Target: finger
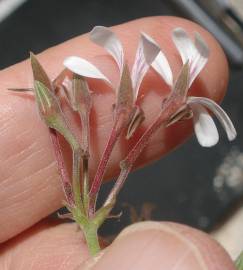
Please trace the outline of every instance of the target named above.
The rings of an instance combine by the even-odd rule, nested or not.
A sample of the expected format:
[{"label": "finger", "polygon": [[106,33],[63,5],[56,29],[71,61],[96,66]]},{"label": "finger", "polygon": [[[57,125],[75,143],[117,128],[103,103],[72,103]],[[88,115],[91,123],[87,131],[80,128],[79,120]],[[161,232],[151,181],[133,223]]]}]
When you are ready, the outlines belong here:
[{"label": "finger", "polygon": [[87,261],[80,266],[80,270],[90,269],[94,270],[113,269],[119,270],[136,269],[145,270],[149,269],[186,270],[213,270],[217,269],[226,270],[234,270],[235,268],[233,263],[226,251],[215,241],[206,234],[190,227],[173,223],[160,222],[144,222],[132,225],[125,229],[118,237],[111,246],[104,250],[104,253],[94,260],[92,259]]},{"label": "finger", "polygon": [[[4,241],[22,231],[57,209],[61,206],[63,197],[55,160],[47,129],[37,115],[33,99],[25,96],[9,93],[6,88],[15,86],[22,87],[31,86],[32,80],[29,62],[24,62],[0,72],[0,87],[1,91],[0,106],[0,189],[0,222],[1,226],[0,235],[0,241]],[[207,66],[194,84],[192,91],[196,94],[202,94],[210,97],[218,101],[223,97],[228,79],[227,63],[220,47],[208,33],[197,25],[185,20],[169,17],[157,17],[137,20],[129,23],[117,26],[113,28],[123,42],[125,47],[126,56],[131,66],[135,52],[140,30],[150,34],[161,46],[170,60],[173,69],[176,73],[181,65],[179,57],[171,41],[171,32],[174,27],[182,26],[190,33],[197,31],[204,37],[210,47],[211,55]],[[65,57],[72,55],[79,55],[88,59],[98,66],[112,81],[116,81],[118,72],[113,62],[106,55],[103,50],[91,43],[85,35],[45,51],[38,57],[52,79],[62,70],[62,62]],[[92,146],[91,153],[91,177],[93,175],[111,128],[112,124],[111,106],[114,102],[114,94],[110,89],[105,89],[100,82],[92,82],[94,112],[92,116],[91,130],[92,134],[91,142]],[[191,133],[191,122],[184,122],[180,124],[159,132],[152,138],[137,165],[144,164],[158,158],[186,139]],[[143,85],[141,102],[146,115],[145,126],[149,124],[160,110],[162,96],[169,92],[162,80],[151,71]],[[116,147],[112,156],[107,174],[108,179],[117,172],[119,162],[131,145],[122,143]],[[141,133],[141,129],[133,140],[137,139]]]},{"label": "finger", "polygon": [[190,227],[173,223],[145,222],[132,225],[125,229],[110,246],[100,252],[94,259],[89,257],[87,249],[84,243],[81,231],[76,229],[75,224],[64,224],[60,225],[56,224],[49,225],[42,222],[14,239],[10,240],[1,251],[0,265],[2,269],[8,269],[17,270],[26,269],[47,270],[57,269],[68,270],[115,269],[119,270],[136,269],[142,269],[192,270],[196,269],[201,270],[235,270],[232,260],[221,246],[206,234]]},{"label": "finger", "polygon": [[74,223],[70,224],[59,224],[56,222],[45,221],[37,224],[17,237],[10,240],[0,247],[0,269],[22,270],[26,269],[45,270],[59,269],[62,270],[73,270],[81,263],[85,261],[89,256],[88,251],[81,232]]}]

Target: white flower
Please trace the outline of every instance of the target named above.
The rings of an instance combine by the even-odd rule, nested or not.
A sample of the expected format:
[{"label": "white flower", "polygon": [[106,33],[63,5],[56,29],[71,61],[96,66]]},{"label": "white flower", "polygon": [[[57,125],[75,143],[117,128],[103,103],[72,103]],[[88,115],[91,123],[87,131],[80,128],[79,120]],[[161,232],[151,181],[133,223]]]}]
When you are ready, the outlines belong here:
[{"label": "white flower", "polygon": [[187,103],[192,110],[193,114],[194,129],[198,140],[201,145],[206,147],[210,147],[214,145],[218,142],[219,137],[217,129],[213,121],[211,116],[205,108],[209,109],[218,119],[222,125],[226,132],[227,136],[230,141],[234,140],[237,134],[232,122],[224,110],[216,103],[212,100],[204,97],[188,97]]},{"label": "white flower", "polygon": [[[212,100],[204,97],[186,97],[188,90],[195,79],[206,64],[209,56],[209,50],[207,45],[200,35],[196,32],[194,43],[189,37],[185,31],[181,28],[176,28],[173,32],[172,39],[180,55],[183,65],[189,65],[189,76],[186,89],[184,96],[185,102],[189,107],[193,114],[194,130],[199,143],[205,147],[210,147],[216,144],[219,138],[218,132],[214,122],[208,111],[209,110],[216,116],[221,123],[227,134],[228,139],[231,141],[236,138],[236,131],[231,121],[228,116],[222,108]],[[152,65],[152,66],[171,88],[173,96],[173,91],[176,91],[175,83],[169,63],[164,54],[163,54],[161,50]]]},{"label": "white flower", "polygon": [[[219,135],[216,127],[207,109],[214,113],[223,126],[227,134],[229,140],[233,140],[236,136],[236,131],[230,119],[220,106],[210,99],[202,97],[187,97],[188,90],[196,78],[207,62],[209,54],[208,46],[199,34],[195,32],[195,38],[194,43],[182,28],[176,28],[173,32],[172,38],[176,47],[179,52],[183,65],[189,65],[189,76],[186,89],[183,91],[185,102],[193,113],[193,120],[195,133],[199,142],[202,146],[209,147],[215,145],[218,141]],[[171,88],[172,93],[178,90],[176,86],[170,66],[166,57],[160,49],[157,43],[150,37],[142,32],[140,39],[131,73],[131,77],[133,89],[133,102],[135,103],[138,95],[140,86],[143,79],[150,66],[152,66]],[[120,41],[114,33],[108,28],[101,26],[97,26],[90,32],[90,38],[93,42],[102,47],[112,56],[118,67],[121,79],[125,64],[123,47]],[[91,63],[84,59],[76,56],[72,56],[64,59],[64,66],[68,69],[75,73],[88,78],[100,79],[110,84],[110,80],[98,69]]]},{"label": "white flower", "polygon": [[[142,33],[140,39],[138,47],[136,54],[134,63],[131,74],[131,78],[133,87],[133,98],[135,103],[135,99],[136,100],[141,83],[146,73],[150,67],[155,58],[158,54],[160,50],[159,46],[147,35],[144,33]],[[90,38],[93,42],[102,47],[112,56],[118,66],[121,78],[125,63],[123,47],[120,41],[114,33],[108,28],[101,26],[97,26],[93,28],[90,34]],[[68,69],[77,74],[85,77],[104,80],[106,82],[110,84],[110,80],[99,70],[91,63],[84,59],[76,56],[70,56],[64,60],[64,66]]]}]

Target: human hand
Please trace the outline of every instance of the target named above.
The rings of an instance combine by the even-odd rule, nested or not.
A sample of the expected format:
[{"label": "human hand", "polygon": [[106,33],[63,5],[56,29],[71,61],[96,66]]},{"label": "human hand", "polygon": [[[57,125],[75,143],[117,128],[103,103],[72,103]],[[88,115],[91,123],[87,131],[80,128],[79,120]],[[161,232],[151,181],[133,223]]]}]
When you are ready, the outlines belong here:
[{"label": "human hand", "polygon": [[[76,224],[62,224],[51,222],[44,218],[62,206],[63,195],[47,129],[37,115],[33,98],[13,93],[9,93],[6,89],[10,87],[22,87],[31,86],[32,76],[29,63],[23,62],[0,72],[0,116],[0,219],[1,229],[0,233],[1,249],[0,266],[4,269],[73,269],[78,268],[83,269],[93,262],[84,263],[89,256],[83,239],[82,232],[77,230]],[[178,224],[150,222],[131,226],[117,238],[112,245],[106,248],[103,255],[93,269],[177,269],[234,269],[233,264],[227,254],[212,240],[205,234]],[[208,64],[190,90],[196,95],[205,95],[217,101],[221,100],[225,92],[228,79],[227,63],[221,49],[209,34],[198,26],[185,20],[168,17],[158,17],[139,20],[118,26],[113,28],[123,42],[126,52],[126,57],[131,66],[138,39],[139,31],[143,31],[151,35],[162,46],[172,65],[174,71],[178,71],[180,61],[170,37],[172,28],[180,26],[189,32],[198,31],[208,43],[211,53]],[[72,55],[78,55],[89,59],[100,68],[110,78],[117,81],[117,72],[111,60],[105,56],[103,51],[89,41],[86,34],[46,51],[38,57],[52,79],[62,70],[62,62],[65,57]],[[94,97],[95,118],[92,122],[94,148],[91,152],[91,172],[94,173],[97,163],[110,129],[112,120],[111,105],[114,101],[114,94],[99,82],[95,81],[92,85],[92,89],[96,89]],[[141,166],[165,154],[186,139],[191,133],[191,122],[183,122],[155,134],[136,166]],[[148,125],[159,110],[161,98],[166,94],[166,87],[162,80],[154,73],[150,72],[143,84],[141,95],[145,95],[142,105],[147,117],[144,125]],[[115,148],[106,178],[110,178],[117,173],[119,162],[124,154],[120,149]]]}]

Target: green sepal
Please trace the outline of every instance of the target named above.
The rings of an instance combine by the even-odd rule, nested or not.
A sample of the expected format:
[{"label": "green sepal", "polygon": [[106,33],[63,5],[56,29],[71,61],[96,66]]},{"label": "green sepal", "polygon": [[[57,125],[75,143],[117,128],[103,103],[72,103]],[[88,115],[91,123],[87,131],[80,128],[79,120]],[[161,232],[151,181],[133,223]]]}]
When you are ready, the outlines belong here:
[{"label": "green sepal", "polygon": [[129,65],[125,64],[122,73],[120,83],[118,90],[117,95],[116,109],[119,110],[123,109],[127,109],[130,111],[131,111],[134,103],[134,96],[133,91],[132,82],[128,66]]},{"label": "green sepal", "polygon": [[92,103],[91,102],[91,96],[89,88],[87,83],[84,77],[74,74],[73,77],[73,87],[72,91],[73,95],[73,109],[82,113],[89,113],[91,108]]},{"label": "green sepal", "polygon": [[30,53],[30,58],[32,70],[33,73],[34,81],[38,81],[45,85],[47,88],[51,90],[52,89],[52,85],[51,81],[48,76],[41,64],[39,62],[35,55],[31,52]]},{"label": "green sepal", "polygon": [[34,88],[35,92],[36,100],[40,114],[41,117],[48,127],[54,129],[64,136],[64,137],[69,143],[72,148],[75,149],[79,148],[79,144],[77,140],[68,127],[65,120],[58,100],[52,91],[49,90],[43,83],[39,81],[35,81],[34,84]]},{"label": "green sepal", "polygon": [[108,218],[111,211],[115,204],[114,200],[113,202],[110,203],[102,207],[98,210],[97,210],[93,219],[93,221],[97,226],[98,228],[102,225],[105,220],[106,219]]},{"label": "green sepal", "polygon": [[173,94],[177,96],[180,96],[184,98],[186,97],[188,90],[189,83],[190,71],[190,67],[188,62],[186,62],[183,66],[179,74],[177,79],[174,84],[173,89]]},{"label": "green sepal", "polygon": [[145,119],[145,116],[143,110],[138,106],[134,106],[132,115],[131,120],[129,124],[127,129],[126,138],[127,140],[131,138],[136,131],[141,125]]}]

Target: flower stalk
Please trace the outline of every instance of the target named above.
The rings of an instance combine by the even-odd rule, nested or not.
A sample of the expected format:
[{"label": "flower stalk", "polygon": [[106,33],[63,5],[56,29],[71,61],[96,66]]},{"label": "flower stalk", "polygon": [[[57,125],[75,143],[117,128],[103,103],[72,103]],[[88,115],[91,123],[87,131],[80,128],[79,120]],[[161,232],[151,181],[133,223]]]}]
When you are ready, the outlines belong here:
[{"label": "flower stalk", "polygon": [[107,144],[104,151],[97,169],[97,172],[94,178],[90,191],[90,200],[91,198],[90,205],[91,215],[93,215],[95,210],[95,206],[97,198],[107,166],[109,160],[113,149],[121,133],[128,124],[131,114],[133,106],[133,91],[131,79],[129,70],[127,65],[125,65],[122,74],[118,91],[117,100],[115,107],[115,117],[113,127],[110,134]]},{"label": "flower stalk", "polygon": [[90,123],[89,125],[90,118],[90,114],[92,103],[90,91],[87,83],[83,77],[74,73],[72,82],[73,98],[73,110],[78,112],[80,118],[81,124],[81,145],[82,151],[81,155],[82,161],[82,173],[83,171],[82,180],[82,189],[83,195],[82,193],[84,211],[88,214],[89,210],[89,171],[89,159],[90,155],[89,151],[90,145]]},{"label": "flower stalk", "polygon": [[167,99],[163,104],[162,108],[160,113],[151,125],[147,129],[143,134],[135,145],[128,154],[125,159],[120,162],[120,166],[121,170],[119,175],[103,206],[104,207],[108,205],[115,200],[119,192],[122,188],[124,184],[127,177],[132,169],[133,166],[137,159],[140,155],[149,142],[151,137],[155,134],[158,129],[162,127],[167,127],[174,118],[174,116],[179,109],[183,106],[184,101],[183,88],[184,92],[187,85],[188,75],[188,66],[184,65],[176,82],[174,87],[176,90]]},{"label": "flower stalk", "polygon": [[65,166],[62,152],[58,136],[56,130],[50,128],[49,131],[50,131],[50,135],[54,150],[57,162],[58,170],[60,174],[62,183],[62,187],[64,192],[65,198],[69,206],[73,207],[74,206],[74,202],[72,186],[67,172],[66,166]]}]

